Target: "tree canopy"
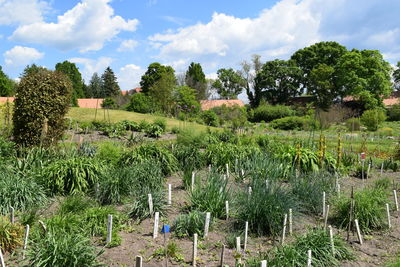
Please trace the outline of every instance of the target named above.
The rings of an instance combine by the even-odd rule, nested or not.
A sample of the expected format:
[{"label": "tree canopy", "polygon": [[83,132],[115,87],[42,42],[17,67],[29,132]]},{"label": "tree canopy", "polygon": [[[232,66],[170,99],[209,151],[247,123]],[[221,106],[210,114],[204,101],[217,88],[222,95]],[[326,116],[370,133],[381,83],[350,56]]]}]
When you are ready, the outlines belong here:
[{"label": "tree canopy", "polygon": [[172,92],[176,86],[176,80],[175,76],[173,72],[172,73],[168,71],[161,74],[160,78],[150,87],[147,94],[151,97],[154,104],[158,110],[167,114],[171,114],[173,110],[174,101]]},{"label": "tree canopy", "polygon": [[102,75],[101,80],[102,78],[102,96],[103,98],[116,96],[120,94],[120,88],[118,84],[117,79],[113,71],[110,67],[107,67],[103,74]]},{"label": "tree canopy", "polygon": [[77,99],[79,98],[83,98],[85,97],[84,88],[84,84],[81,73],[80,73],[78,68],[75,63],[72,63],[68,61],[65,61],[61,63],[57,63],[55,66],[55,70],[64,73],[71,81],[73,88],[72,103],[77,106]]},{"label": "tree canopy", "polygon": [[92,76],[87,87],[86,96],[89,98],[100,98],[104,96],[103,89],[103,82],[100,76],[95,72]]},{"label": "tree canopy", "polygon": [[185,76],[185,81],[187,86],[196,90],[196,96],[197,100],[205,100],[206,98],[207,83],[205,75],[200,64],[201,63],[196,63],[192,62],[189,66]]},{"label": "tree canopy", "polygon": [[172,67],[168,66],[161,65],[160,63],[156,62],[149,64],[147,71],[141,78],[141,80],[140,85],[143,93],[147,94],[150,90],[151,87],[159,80],[160,80],[164,73],[170,74],[174,75],[174,70]]},{"label": "tree canopy", "polygon": [[393,74],[394,86],[395,90],[400,90],[400,60],[397,64],[397,68],[394,70]]},{"label": "tree canopy", "polygon": [[218,79],[213,83],[213,87],[215,88],[222,99],[237,99],[238,95],[242,92],[245,86],[245,80],[241,77],[239,73],[230,68],[231,69],[219,69],[217,73],[218,77]]},{"label": "tree canopy", "polygon": [[0,65],[0,96],[4,97],[7,96],[12,96],[14,92],[15,86],[15,82],[11,79],[2,71],[2,67]]}]

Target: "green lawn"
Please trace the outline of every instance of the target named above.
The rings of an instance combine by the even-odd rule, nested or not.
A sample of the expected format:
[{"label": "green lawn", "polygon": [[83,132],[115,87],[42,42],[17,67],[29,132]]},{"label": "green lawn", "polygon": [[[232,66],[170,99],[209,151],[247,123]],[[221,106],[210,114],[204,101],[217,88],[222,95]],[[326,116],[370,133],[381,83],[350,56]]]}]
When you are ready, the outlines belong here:
[{"label": "green lawn", "polygon": [[[145,120],[152,123],[156,119],[165,119],[167,123],[167,128],[170,129],[173,127],[183,128],[195,131],[207,131],[208,126],[203,125],[196,123],[188,122],[184,122],[176,119],[163,117],[150,114],[144,114],[119,110],[105,110],[101,109],[97,110],[97,115],[95,109],[83,108],[76,108],[72,107],[66,117],[78,121],[83,122],[87,122],[95,120],[102,121],[109,121],[114,123],[120,121],[124,120],[128,120],[138,122]],[[215,130],[219,128],[210,127]]]}]

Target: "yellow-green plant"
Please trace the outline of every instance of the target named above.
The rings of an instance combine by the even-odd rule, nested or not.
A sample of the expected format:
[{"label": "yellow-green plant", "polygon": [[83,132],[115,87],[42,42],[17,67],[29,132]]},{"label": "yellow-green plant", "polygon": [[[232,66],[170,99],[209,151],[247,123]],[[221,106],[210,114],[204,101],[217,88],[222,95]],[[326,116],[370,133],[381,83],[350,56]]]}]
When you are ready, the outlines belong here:
[{"label": "yellow-green plant", "polygon": [[8,218],[0,216],[0,247],[4,250],[10,252],[14,251],[16,248],[22,245],[23,227],[18,223],[11,223]]}]

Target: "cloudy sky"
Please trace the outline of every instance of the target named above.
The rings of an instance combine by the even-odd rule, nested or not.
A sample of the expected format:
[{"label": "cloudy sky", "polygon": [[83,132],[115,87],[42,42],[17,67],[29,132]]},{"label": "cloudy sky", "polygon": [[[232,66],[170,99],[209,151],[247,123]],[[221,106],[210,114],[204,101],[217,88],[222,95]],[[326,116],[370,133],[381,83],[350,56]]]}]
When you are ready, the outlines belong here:
[{"label": "cloudy sky", "polygon": [[138,85],[141,76],[149,64],[156,61],[173,66],[178,73],[183,72],[192,61],[201,63],[206,74],[210,77],[214,77],[218,68],[225,67],[238,68],[241,61],[250,59],[252,54],[260,54],[263,61],[279,58],[286,59],[296,50],[319,41],[337,41],[351,49],[379,49],[388,61],[393,64],[400,60],[400,0],[253,0],[249,1],[237,0],[73,0],[0,0],[0,64],[10,77],[17,78],[27,64],[35,63],[52,69],[56,63],[68,60],[77,64],[87,82],[95,71],[101,73],[110,65],[117,75],[122,90],[131,89]]}]

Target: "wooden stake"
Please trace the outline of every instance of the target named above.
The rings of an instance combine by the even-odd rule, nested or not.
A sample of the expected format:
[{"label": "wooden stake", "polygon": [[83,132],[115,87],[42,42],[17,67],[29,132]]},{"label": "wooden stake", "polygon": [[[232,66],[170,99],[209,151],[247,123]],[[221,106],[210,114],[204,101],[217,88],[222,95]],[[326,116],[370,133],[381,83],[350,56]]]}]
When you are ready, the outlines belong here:
[{"label": "wooden stake", "polygon": [[328,219],[329,213],[330,205],[327,205],[326,212],[325,211],[324,225],[324,229],[326,229]]},{"label": "wooden stake", "polygon": [[282,237],[281,244],[284,245],[286,231],[287,217],[288,217],[287,214],[285,214],[284,219],[283,226]]},{"label": "wooden stake", "polygon": [[289,209],[289,235],[291,236],[293,232],[292,225],[293,224],[292,221],[292,209]]},{"label": "wooden stake", "polygon": [[322,217],[325,218],[326,206],[326,194],[327,193],[323,192],[322,201],[322,207],[323,211],[322,213]]},{"label": "wooden stake", "polygon": [[247,247],[248,235],[248,221],[246,221],[245,224],[245,228],[244,243],[244,251],[245,251]]},{"label": "wooden stake", "polygon": [[209,212],[206,213],[205,223],[204,234],[204,238],[208,236],[210,221],[211,213]]},{"label": "wooden stake", "polygon": [[196,266],[197,252],[198,235],[199,234],[194,234],[193,237],[193,247],[192,262],[192,266]]},{"label": "wooden stake", "polygon": [[240,240],[241,242],[240,237],[241,236],[237,237],[236,238],[236,250],[239,254],[241,251],[241,244]]},{"label": "wooden stake", "polygon": [[229,217],[229,202],[227,201],[225,201],[225,207],[226,215],[226,219],[230,218]]},{"label": "wooden stake", "polygon": [[387,218],[388,223],[388,227],[390,230],[391,226],[390,211],[389,205],[390,204],[386,203]]},{"label": "wooden stake", "polygon": [[363,243],[362,237],[358,221],[358,219],[355,219],[354,221],[356,228],[357,234],[359,241],[360,245],[364,244]]},{"label": "wooden stake", "polygon": [[112,229],[113,219],[113,215],[109,214],[108,216],[107,231],[107,235],[106,242],[107,244],[111,243],[112,239]]},{"label": "wooden stake", "polygon": [[248,189],[248,194],[251,195],[252,193],[252,187],[249,186]]},{"label": "wooden stake", "polygon": [[352,185],[351,194],[351,202],[349,218],[349,223],[347,231],[347,241],[349,241],[350,236],[350,232],[352,229],[353,218],[354,204],[354,188]]},{"label": "wooden stake", "polygon": [[229,166],[230,165],[226,164],[226,175],[229,180],[230,173],[229,170]]},{"label": "wooden stake", "polygon": [[339,199],[341,195],[341,186],[338,182],[337,187],[337,192]]},{"label": "wooden stake", "polygon": [[333,230],[331,225],[328,226],[329,230],[329,233],[331,246],[332,254],[335,255],[334,241],[333,236]]},{"label": "wooden stake", "polygon": [[243,178],[245,175],[244,171],[245,170],[241,169],[241,174]]},{"label": "wooden stake", "polygon": [[172,185],[170,184],[168,184],[168,205],[172,205]]},{"label": "wooden stake", "polygon": [[28,225],[26,225],[26,227],[24,239],[23,250],[22,254],[22,258],[25,259],[25,254],[27,247],[28,240],[29,236],[30,226]]},{"label": "wooden stake", "polygon": [[148,199],[149,211],[151,218],[153,215],[153,203],[152,194],[148,194]]},{"label": "wooden stake", "polygon": [[211,172],[211,163],[208,167],[208,172]]},{"label": "wooden stake", "polygon": [[10,207],[10,221],[13,225],[15,222],[15,209],[12,207]]},{"label": "wooden stake", "polygon": [[308,251],[307,255],[308,253],[307,261],[307,267],[311,267],[312,265],[312,251],[310,250],[308,250]]},{"label": "wooden stake", "polygon": [[399,211],[399,207],[397,195],[397,191],[395,190],[393,190],[394,198],[395,205],[396,209],[396,211]]},{"label": "wooden stake", "polygon": [[135,267],[143,267],[143,260],[141,256],[136,256],[136,260]]},{"label": "wooden stake", "polygon": [[218,266],[223,267],[224,265],[224,258],[225,254],[224,256],[225,252],[225,245],[223,245],[222,248],[220,261],[220,265]]},{"label": "wooden stake", "polygon": [[371,167],[371,163],[369,163],[367,171],[366,179],[370,178],[369,177],[369,175]]},{"label": "wooden stake", "polygon": [[154,224],[153,231],[153,239],[156,239],[158,235],[159,221],[159,212],[155,212]]},{"label": "wooden stake", "polygon": [[0,246],[0,261],[1,267],[6,267],[4,260],[3,253],[2,254],[2,249]]},{"label": "wooden stake", "polygon": [[267,260],[262,260],[261,263],[261,267],[267,267]]},{"label": "wooden stake", "polygon": [[384,164],[382,161],[380,172],[380,175],[382,178],[383,174],[383,170]]},{"label": "wooden stake", "polygon": [[192,172],[191,181],[191,191],[195,190],[194,189],[195,179],[195,172]]}]

